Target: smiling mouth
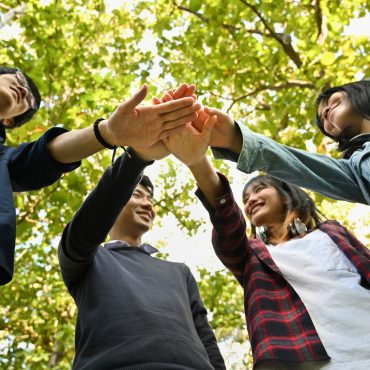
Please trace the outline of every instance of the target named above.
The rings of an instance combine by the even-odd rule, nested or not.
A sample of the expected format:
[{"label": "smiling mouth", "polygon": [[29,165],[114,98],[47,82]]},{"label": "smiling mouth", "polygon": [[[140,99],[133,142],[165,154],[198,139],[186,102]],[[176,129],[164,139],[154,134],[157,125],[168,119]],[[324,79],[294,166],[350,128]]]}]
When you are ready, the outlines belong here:
[{"label": "smiling mouth", "polygon": [[147,219],[151,222],[152,220],[151,214],[144,212],[138,212],[137,214],[141,217],[143,217]]},{"label": "smiling mouth", "polygon": [[251,208],[250,215],[253,215],[258,211],[265,205],[261,203],[260,203],[258,204],[257,204]]}]

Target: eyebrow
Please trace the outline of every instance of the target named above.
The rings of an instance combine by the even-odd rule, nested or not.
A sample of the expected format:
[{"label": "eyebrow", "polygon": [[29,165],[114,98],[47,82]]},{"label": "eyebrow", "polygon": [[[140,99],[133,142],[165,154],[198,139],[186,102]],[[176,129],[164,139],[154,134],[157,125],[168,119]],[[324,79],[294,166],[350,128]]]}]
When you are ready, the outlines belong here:
[{"label": "eyebrow", "polygon": [[137,193],[139,193],[139,195],[148,196],[149,199],[152,200],[153,200],[153,198],[152,194],[148,191],[147,191],[140,189],[134,189],[133,194],[136,192]]}]

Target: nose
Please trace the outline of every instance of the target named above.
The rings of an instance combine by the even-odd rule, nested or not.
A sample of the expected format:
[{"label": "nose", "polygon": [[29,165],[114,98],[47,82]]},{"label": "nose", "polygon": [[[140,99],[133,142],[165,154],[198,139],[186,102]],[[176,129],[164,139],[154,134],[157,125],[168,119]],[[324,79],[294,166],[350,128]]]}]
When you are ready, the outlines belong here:
[{"label": "nose", "polygon": [[23,99],[25,99],[29,93],[29,90],[25,87],[19,84],[18,85],[17,87],[19,91],[22,98]]},{"label": "nose", "polygon": [[330,109],[330,107],[328,106],[324,108],[322,113],[322,117],[324,120],[328,120],[328,116]]},{"label": "nose", "polygon": [[151,200],[145,197],[143,197],[141,202],[141,206],[147,210],[153,211],[153,205]]},{"label": "nose", "polygon": [[251,194],[250,194],[248,199],[245,203],[245,212],[247,215],[250,214],[250,208],[257,202],[257,198],[255,194],[253,193]]}]

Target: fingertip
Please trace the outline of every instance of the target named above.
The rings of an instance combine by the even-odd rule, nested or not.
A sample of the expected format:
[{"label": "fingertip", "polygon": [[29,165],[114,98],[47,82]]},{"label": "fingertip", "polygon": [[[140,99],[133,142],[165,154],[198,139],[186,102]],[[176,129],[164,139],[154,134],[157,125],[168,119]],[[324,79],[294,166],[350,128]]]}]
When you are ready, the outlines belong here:
[{"label": "fingertip", "polygon": [[174,92],[173,95],[174,98],[177,99],[181,98],[187,90],[188,88],[188,84],[186,83],[181,83]]},{"label": "fingertip", "polygon": [[144,83],[141,87],[139,91],[144,90],[148,91],[146,90],[148,90],[148,86],[147,83]]},{"label": "fingertip", "polygon": [[193,105],[193,109],[198,111],[199,110],[201,109],[201,104],[199,102],[195,102]]},{"label": "fingertip", "polygon": [[173,96],[168,92],[167,91],[164,95],[165,100],[167,101],[171,101],[173,100]]}]

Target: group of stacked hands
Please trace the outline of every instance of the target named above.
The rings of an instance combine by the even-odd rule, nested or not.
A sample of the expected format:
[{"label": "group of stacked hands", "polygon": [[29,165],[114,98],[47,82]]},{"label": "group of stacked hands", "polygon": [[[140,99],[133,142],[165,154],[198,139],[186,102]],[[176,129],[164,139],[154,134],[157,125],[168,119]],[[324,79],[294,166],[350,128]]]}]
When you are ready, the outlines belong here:
[{"label": "group of stacked hands", "polygon": [[[155,216],[153,204],[153,184],[142,172],[154,161],[173,154],[190,169],[199,186],[196,194],[209,212],[213,227],[212,242],[217,255],[242,286],[245,293],[245,315],[256,369],[370,369],[370,321],[368,317],[370,306],[370,252],[353,235],[336,221],[322,220],[312,199],[299,186],[311,189],[332,198],[370,204],[370,81],[361,81],[330,89],[320,95],[318,101],[317,124],[323,133],[337,141],[346,154],[339,160],[282,145],[249,129],[218,109],[202,107],[195,94],[195,84],[182,84],[175,90],[169,90],[161,98],[153,97],[151,105],[140,105],[147,95],[146,84],[134,96],[120,104],[108,119],[99,119],[90,127],[73,131],[55,127],[50,129],[36,141],[11,147],[5,145],[5,129],[13,129],[29,121],[39,108],[41,98],[36,86],[26,74],[17,69],[2,67],[0,71],[0,231],[0,282],[3,286],[12,279],[14,267],[15,233],[16,218],[12,192],[34,190],[52,184],[64,173],[77,169],[81,160],[105,148],[125,147],[125,152],[107,168],[99,182],[64,230],[58,251],[63,279],[78,308],[76,331],[76,353],[73,365],[74,369],[200,369],[226,369],[193,275],[185,265],[161,260],[151,256],[157,249],[142,242],[142,237],[150,228]],[[240,170],[247,173],[260,170],[268,174],[253,179],[246,185],[243,194],[244,211],[252,226],[251,238],[247,237],[244,215],[236,204],[226,177],[216,171],[206,156],[210,146],[216,158],[236,161]],[[109,234],[110,242],[103,244]]]}]

